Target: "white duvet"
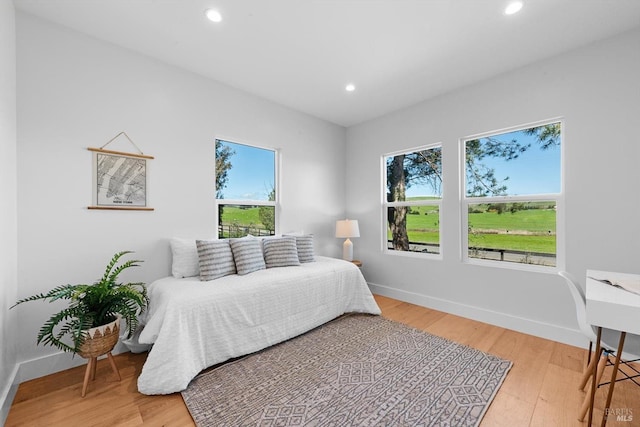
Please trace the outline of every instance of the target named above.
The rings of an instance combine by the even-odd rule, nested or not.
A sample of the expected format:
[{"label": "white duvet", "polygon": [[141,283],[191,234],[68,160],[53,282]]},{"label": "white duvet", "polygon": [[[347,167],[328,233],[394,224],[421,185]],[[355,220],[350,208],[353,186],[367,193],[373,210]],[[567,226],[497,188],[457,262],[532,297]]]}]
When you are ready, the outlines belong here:
[{"label": "white duvet", "polygon": [[153,282],[149,287],[150,305],[144,320],[145,325],[138,342],[153,345],[138,380],[138,390],[145,394],[167,394],[184,390],[192,379],[203,369],[226,360],[254,352],[296,336],[348,312],[381,313],[359,269],[350,262],[317,256],[317,261],[299,266],[265,269],[242,276],[234,275],[202,283],[198,277],[178,279],[168,277]]}]

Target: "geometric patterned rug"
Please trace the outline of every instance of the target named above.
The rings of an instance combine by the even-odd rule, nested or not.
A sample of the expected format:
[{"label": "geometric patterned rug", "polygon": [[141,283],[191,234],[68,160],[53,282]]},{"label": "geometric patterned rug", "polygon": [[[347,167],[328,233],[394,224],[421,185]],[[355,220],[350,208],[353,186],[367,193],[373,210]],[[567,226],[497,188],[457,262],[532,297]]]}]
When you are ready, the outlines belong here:
[{"label": "geometric patterned rug", "polygon": [[511,367],[512,362],[378,316],[362,314],[348,314],[295,338],[204,372],[192,380],[182,396],[195,422],[199,426],[473,426],[478,425]]}]

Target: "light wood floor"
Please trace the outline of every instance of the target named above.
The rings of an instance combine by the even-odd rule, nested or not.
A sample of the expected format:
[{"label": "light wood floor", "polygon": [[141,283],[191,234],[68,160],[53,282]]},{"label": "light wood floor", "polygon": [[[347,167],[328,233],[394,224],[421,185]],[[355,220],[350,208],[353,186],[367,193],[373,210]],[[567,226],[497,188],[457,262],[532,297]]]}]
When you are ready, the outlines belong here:
[{"label": "light wood floor", "polygon": [[[513,361],[513,366],[482,422],[482,427],[493,426],[517,427],[522,426],[572,426],[587,425],[577,421],[576,416],[584,394],[577,389],[586,357],[585,350],[383,297],[375,296],[386,317]],[[147,354],[124,353],[115,357],[122,379],[117,381],[106,359],[98,362],[96,380],[90,383],[86,398],[80,398],[84,367],[75,368],[20,384],[5,426],[194,426],[193,422],[179,393],[165,396],[146,396],[137,392],[136,381]],[[616,385],[612,408],[631,409],[633,418],[631,422],[609,421],[608,426],[640,426],[640,388],[627,381]],[[602,408],[605,397],[605,386],[598,391],[596,407]],[[596,409],[595,416],[602,417],[602,409]]]}]

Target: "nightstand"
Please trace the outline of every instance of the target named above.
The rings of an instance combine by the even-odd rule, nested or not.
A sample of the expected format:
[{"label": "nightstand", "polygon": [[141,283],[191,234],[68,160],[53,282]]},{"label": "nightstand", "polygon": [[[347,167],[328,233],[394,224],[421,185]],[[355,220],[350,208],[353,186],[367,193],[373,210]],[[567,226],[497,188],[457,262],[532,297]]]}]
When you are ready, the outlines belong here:
[{"label": "nightstand", "polygon": [[362,267],[362,261],[358,260],[355,260],[355,259],[351,261],[353,264],[360,268]]}]

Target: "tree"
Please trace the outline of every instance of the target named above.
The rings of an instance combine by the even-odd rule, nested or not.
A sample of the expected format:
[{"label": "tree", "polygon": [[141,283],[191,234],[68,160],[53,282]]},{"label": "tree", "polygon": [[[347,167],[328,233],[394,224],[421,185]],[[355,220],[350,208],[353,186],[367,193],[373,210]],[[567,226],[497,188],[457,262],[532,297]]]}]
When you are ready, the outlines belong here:
[{"label": "tree", "polygon": [[226,187],[228,180],[228,171],[233,167],[229,159],[236,153],[233,149],[227,145],[225,145],[219,140],[215,140],[215,165],[216,179],[215,183],[216,187],[216,198],[220,199],[224,198],[222,190]]},{"label": "tree", "polygon": [[[387,198],[389,202],[405,201],[406,197],[407,177],[404,164],[407,155],[399,155],[392,158],[387,166],[387,170],[388,194]],[[392,233],[392,245],[395,250],[408,250],[409,246],[409,241],[406,226],[406,217],[408,208],[405,206],[388,207],[388,221],[390,229]]]},{"label": "tree", "polygon": [[[477,139],[466,142],[466,153],[465,164],[467,175],[467,196],[497,196],[506,194],[508,177],[501,181],[496,178],[494,169],[488,167],[481,161],[487,157],[497,157],[509,161],[517,158],[531,148],[531,144],[522,144],[515,140],[505,141],[492,137],[486,137],[481,140]],[[387,159],[387,202],[400,202],[406,200],[406,191],[412,184],[421,183],[430,184],[435,192],[439,195],[442,182],[442,152],[439,148],[398,155]],[[392,245],[395,250],[409,251],[409,242],[406,225],[407,206],[397,206],[388,208],[388,222],[392,235]],[[541,149],[546,150],[559,145],[561,133],[560,122],[522,130],[525,135],[534,136]]]},{"label": "tree", "polygon": [[[411,185],[419,183],[431,185],[435,192],[439,193],[442,180],[441,171],[441,148],[435,148],[399,155],[387,159],[387,181],[388,185],[387,202],[401,202],[406,200],[406,191]],[[409,207],[405,206],[388,207],[388,222],[392,235],[392,245],[395,250],[409,250],[409,240],[406,227],[406,216],[409,211]]]},{"label": "tree", "polygon": [[[442,181],[441,154],[441,148],[434,148],[403,154],[387,159],[387,178],[388,188],[387,198],[388,202],[401,202],[406,200],[406,190],[412,185],[420,183],[430,185],[438,195],[439,194]],[[396,206],[388,208],[388,221],[392,236],[392,245],[395,250],[409,250],[409,240],[406,225],[406,217],[410,208],[406,206]]]},{"label": "tree", "polygon": [[[216,178],[215,176],[216,199],[224,199],[223,190],[228,182],[228,173],[232,166],[230,159],[236,152],[228,146],[223,144],[222,141],[216,139],[215,144],[215,170]],[[220,203],[218,206],[218,222],[220,226],[222,223],[223,207]]]},{"label": "tree", "polygon": [[[270,231],[275,231],[275,207],[271,206],[259,206],[259,217],[260,221],[264,227]],[[272,188],[268,196],[268,201],[275,201],[275,188]]]},{"label": "tree", "polygon": [[[494,169],[488,167],[481,162],[485,157],[501,158],[508,162],[515,159],[531,148],[531,144],[521,144],[515,139],[504,141],[494,137],[486,137],[481,140],[475,139],[466,142],[466,156],[465,160],[467,180],[467,196],[475,197],[498,196],[506,195],[508,176],[502,182],[496,178]],[[541,150],[547,150],[559,145],[561,133],[560,122],[521,130],[525,135],[534,136]]]}]

